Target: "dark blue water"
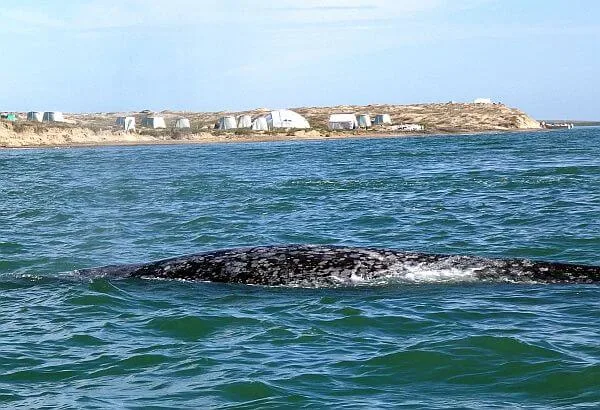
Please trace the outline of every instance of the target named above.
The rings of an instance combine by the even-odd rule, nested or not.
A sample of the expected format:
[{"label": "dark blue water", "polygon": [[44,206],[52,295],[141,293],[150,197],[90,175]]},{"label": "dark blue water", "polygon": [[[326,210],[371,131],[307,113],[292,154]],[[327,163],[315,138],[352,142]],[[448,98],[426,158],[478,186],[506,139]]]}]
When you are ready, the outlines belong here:
[{"label": "dark blue water", "polygon": [[600,405],[600,305],[598,285],[521,285],[460,282],[306,289],[137,280],[85,280],[63,274],[79,268],[123,262],[138,262],[212,249],[263,244],[302,243],[361,245],[430,252],[530,258],[600,265],[600,128],[553,132],[370,140],[0,151],[0,404],[4,407],[120,408],[389,407],[535,407]]}]

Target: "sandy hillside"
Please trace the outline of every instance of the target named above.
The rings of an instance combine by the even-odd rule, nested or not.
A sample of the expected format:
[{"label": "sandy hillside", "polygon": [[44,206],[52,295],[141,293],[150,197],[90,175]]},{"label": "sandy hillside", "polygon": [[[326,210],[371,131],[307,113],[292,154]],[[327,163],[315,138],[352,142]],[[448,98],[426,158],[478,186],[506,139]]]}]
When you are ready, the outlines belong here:
[{"label": "sandy hillside", "polygon": [[[266,108],[237,112],[190,112],[164,111],[153,114],[163,116],[167,124],[168,130],[151,130],[140,127],[141,121],[148,113],[138,112],[121,112],[64,114],[69,123],[33,123],[25,121],[26,113],[19,113],[19,119],[16,123],[0,122],[0,147],[11,147],[61,145],[97,145],[184,142],[260,141],[288,139],[315,138],[378,135],[402,135],[392,126],[376,126],[368,130],[354,131],[328,131],[327,124],[329,114],[336,113],[370,114],[373,118],[376,114],[389,113],[394,124],[419,124],[425,127],[423,134],[518,130],[539,128],[539,123],[520,110],[499,104],[465,104],[450,103],[444,104],[388,105],[317,107],[301,107],[292,109],[307,118],[313,129],[306,131],[253,132],[249,130],[215,131],[213,127],[218,118],[224,115],[250,114],[253,118],[270,112]],[[138,126],[137,132],[128,134],[118,129],[115,123],[117,116],[134,115]],[[172,129],[175,119],[185,117],[190,119],[192,129],[185,132],[179,132]]]}]

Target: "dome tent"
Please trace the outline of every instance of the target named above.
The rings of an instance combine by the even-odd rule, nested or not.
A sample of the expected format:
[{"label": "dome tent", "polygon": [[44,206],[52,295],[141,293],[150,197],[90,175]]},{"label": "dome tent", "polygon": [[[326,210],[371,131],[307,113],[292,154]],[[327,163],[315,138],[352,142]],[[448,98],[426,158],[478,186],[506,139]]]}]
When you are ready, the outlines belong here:
[{"label": "dome tent", "polygon": [[297,113],[293,111],[285,109],[272,111],[265,117],[269,128],[269,130],[281,128],[288,128],[305,129],[310,128],[310,124],[308,122],[304,117]]}]

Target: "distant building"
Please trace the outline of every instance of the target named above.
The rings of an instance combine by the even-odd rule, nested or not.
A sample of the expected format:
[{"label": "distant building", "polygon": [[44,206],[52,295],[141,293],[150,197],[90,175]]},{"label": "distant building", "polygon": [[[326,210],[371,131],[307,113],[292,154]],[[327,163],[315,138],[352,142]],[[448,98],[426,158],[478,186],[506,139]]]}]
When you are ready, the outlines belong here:
[{"label": "distant building", "polygon": [[492,104],[492,100],[489,98],[477,98],[472,102],[475,104]]}]

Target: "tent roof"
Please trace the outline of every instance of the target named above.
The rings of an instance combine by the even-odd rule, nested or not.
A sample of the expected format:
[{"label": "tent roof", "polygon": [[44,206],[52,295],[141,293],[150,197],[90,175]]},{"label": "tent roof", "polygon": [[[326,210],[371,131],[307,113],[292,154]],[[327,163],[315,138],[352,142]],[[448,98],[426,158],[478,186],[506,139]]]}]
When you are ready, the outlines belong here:
[{"label": "tent roof", "polygon": [[271,127],[276,128],[310,128],[310,125],[305,117],[293,111],[285,109],[278,109],[270,112],[266,117],[268,122]]},{"label": "tent roof", "polygon": [[353,114],[331,114],[329,118],[329,122],[355,122],[357,117]]}]

